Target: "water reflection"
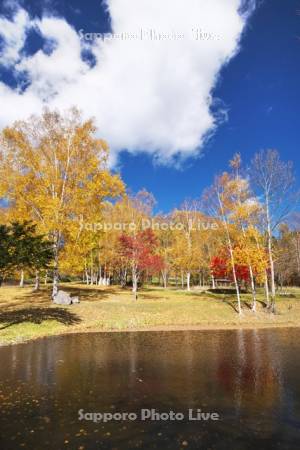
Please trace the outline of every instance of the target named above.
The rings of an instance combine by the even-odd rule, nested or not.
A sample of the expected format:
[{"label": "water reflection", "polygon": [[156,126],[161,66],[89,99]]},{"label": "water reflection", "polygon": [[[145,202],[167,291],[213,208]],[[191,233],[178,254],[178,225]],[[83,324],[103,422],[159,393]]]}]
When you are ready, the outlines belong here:
[{"label": "water reflection", "polygon": [[[238,449],[263,448],[298,449],[300,445],[300,393],[299,370],[300,331],[292,330],[246,330],[228,331],[89,334],[46,339],[23,345],[1,348],[0,382],[1,408],[0,414],[2,449],[17,448],[23,443],[28,448],[48,448],[123,448],[181,448],[183,444],[189,448]],[[130,411],[139,413],[141,408],[154,408],[160,411],[172,410],[187,413],[188,408],[201,408],[206,411],[217,411],[222,419],[218,422],[190,422],[186,420],[179,423],[165,422],[119,422],[100,424],[78,422],[78,411],[81,407],[86,411]]]}]

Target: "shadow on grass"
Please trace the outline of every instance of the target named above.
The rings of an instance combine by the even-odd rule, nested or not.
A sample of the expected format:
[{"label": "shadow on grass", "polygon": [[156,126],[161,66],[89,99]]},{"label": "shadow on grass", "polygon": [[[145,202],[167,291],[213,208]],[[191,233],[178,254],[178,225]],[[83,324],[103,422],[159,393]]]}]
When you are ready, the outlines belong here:
[{"label": "shadow on grass", "polygon": [[[226,303],[229,306],[236,312],[238,313],[238,304],[237,300],[230,300],[229,298],[223,297],[222,302]],[[245,310],[245,306],[248,310],[252,311],[252,305],[249,301],[243,300],[241,300],[241,308]],[[267,306],[266,302],[257,299],[256,302],[261,305],[264,310],[268,309],[267,308]]]},{"label": "shadow on grass", "polygon": [[166,297],[164,297],[156,295],[152,295],[147,293],[143,293],[143,291],[138,291],[138,298],[146,300],[153,300],[157,301],[166,300]]},{"label": "shadow on grass", "polygon": [[237,313],[238,313],[238,305],[237,301],[230,300],[224,297],[224,298],[221,300],[229,306]]},{"label": "shadow on grass", "polygon": [[110,295],[118,293],[117,290],[110,287],[106,287],[102,289],[101,288],[85,287],[78,287],[62,285],[61,290],[65,291],[72,295],[73,296],[78,296],[80,301],[97,301],[102,300]]},{"label": "shadow on grass", "polygon": [[[207,290],[207,292],[215,294],[233,295],[237,294],[235,288],[211,288]],[[244,289],[240,288],[240,292],[241,294],[245,294],[248,292]]]},{"label": "shadow on grass", "polygon": [[[75,287],[71,286],[61,285],[59,289],[65,291],[74,296],[78,296],[80,301],[80,302],[87,301],[97,301],[102,300],[112,294],[116,294],[115,290],[108,288],[104,289],[100,289],[87,287]],[[24,305],[24,307],[27,305],[33,305],[41,307],[49,305],[52,301],[51,296],[51,287],[43,287],[38,291],[28,292],[22,295],[15,298],[18,302],[18,306]],[[14,306],[14,303],[6,303],[6,307]]]},{"label": "shadow on grass", "polygon": [[75,314],[71,312],[61,308],[43,308],[36,307],[32,308],[27,308],[19,309],[12,311],[6,311],[0,313],[0,324],[5,324],[2,326],[0,326],[0,330],[6,329],[11,326],[27,322],[35,324],[40,324],[44,321],[49,320],[55,320],[60,323],[66,325],[74,325],[80,323],[81,319]]}]

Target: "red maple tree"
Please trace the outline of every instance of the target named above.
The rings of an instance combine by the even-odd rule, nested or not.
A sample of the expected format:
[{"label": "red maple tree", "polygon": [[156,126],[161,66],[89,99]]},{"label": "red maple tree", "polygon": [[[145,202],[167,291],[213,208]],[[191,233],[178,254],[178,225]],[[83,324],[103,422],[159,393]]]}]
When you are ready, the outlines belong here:
[{"label": "red maple tree", "polygon": [[132,277],[133,292],[137,298],[138,283],[143,272],[147,270],[151,273],[157,272],[163,268],[163,260],[156,252],[158,246],[158,242],[156,237],[151,229],[149,229],[139,232],[135,235],[131,236],[124,234],[119,238],[120,242],[120,249],[121,255],[127,259],[130,266],[131,267]]},{"label": "red maple tree", "polygon": [[[227,279],[233,282],[233,276],[232,271],[230,267],[230,260],[229,256],[226,251],[222,251],[221,256],[214,256],[211,261],[211,272],[215,278]],[[249,266],[237,264],[235,266],[236,275],[239,282],[243,282],[248,283],[250,280]]]}]

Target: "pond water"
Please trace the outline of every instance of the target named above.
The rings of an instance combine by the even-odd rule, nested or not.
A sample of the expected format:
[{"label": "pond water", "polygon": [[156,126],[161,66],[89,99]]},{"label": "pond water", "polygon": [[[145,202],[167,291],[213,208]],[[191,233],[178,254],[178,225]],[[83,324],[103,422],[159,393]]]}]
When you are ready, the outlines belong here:
[{"label": "pond water", "polygon": [[[0,348],[0,403],[1,449],[112,449],[175,449],[183,448],[240,450],[251,449],[300,449],[300,330],[294,329],[269,330],[198,331],[80,334],[43,339],[30,343]],[[112,413],[132,413],[131,420],[124,414],[124,420],[108,420]],[[107,422],[86,420],[97,417],[87,413],[106,413]],[[189,409],[195,419],[197,410],[209,414],[190,421]],[[169,420],[153,420],[162,412],[169,414]],[[156,413],[142,420],[141,414],[150,414],[150,408]],[[171,410],[176,413],[179,420],[171,420]]]}]

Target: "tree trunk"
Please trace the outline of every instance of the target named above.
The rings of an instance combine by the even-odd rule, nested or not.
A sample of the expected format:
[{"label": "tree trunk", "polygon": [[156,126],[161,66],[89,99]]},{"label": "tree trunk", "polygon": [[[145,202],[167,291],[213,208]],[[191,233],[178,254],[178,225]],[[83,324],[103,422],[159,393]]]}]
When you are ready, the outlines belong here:
[{"label": "tree trunk", "polygon": [[234,255],[233,250],[232,243],[227,226],[227,222],[226,225],[226,229],[228,244],[230,254],[231,266],[234,282],[236,291],[238,306],[238,312],[240,316],[242,313],[241,305],[240,290],[238,282],[236,273]]},{"label": "tree trunk", "polygon": [[234,281],[237,296],[238,306],[238,312],[241,316],[242,313],[241,304],[240,294],[240,291],[236,274],[235,264],[234,261],[233,250],[230,242],[230,252],[231,258],[232,270]]},{"label": "tree trunk", "polygon": [[235,263],[234,254],[233,249],[232,242],[229,231],[228,224],[224,211],[224,209],[219,193],[218,194],[218,199],[220,207],[222,214],[222,218],[226,234],[228,246],[230,254],[231,267],[235,286],[237,298],[238,306],[238,312],[240,316],[242,314],[241,303],[240,295],[240,291],[236,274]]},{"label": "tree trunk", "polygon": [[190,272],[187,272],[186,275],[187,289],[187,291],[190,291],[190,274],[191,276]]},{"label": "tree trunk", "polygon": [[121,287],[124,288],[126,287],[127,281],[127,270],[126,268],[122,271],[121,272]]},{"label": "tree trunk", "polygon": [[163,286],[165,290],[167,287],[167,272],[165,269],[161,271],[163,280]]},{"label": "tree trunk", "polygon": [[53,301],[58,292],[59,282],[58,270],[54,270],[53,277],[53,282],[52,297]]},{"label": "tree trunk", "polygon": [[59,277],[58,258],[58,245],[56,244],[54,244],[54,259],[53,278],[52,299],[54,300],[54,299],[58,292],[59,281]]},{"label": "tree trunk", "polygon": [[216,287],[215,281],[215,277],[214,277],[213,273],[211,273],[212,287],[212,289],[215,289]]},{"label": "tree trunk", "polygon": [[20,282],[19,285],[22,289],[24,286],[24,270],[21,270],[20,278]]},{"label": "tree trunk", "polygon": [[268,237],[268,250],[269,254],[270,272],[271,292],[271,303],[270,307],[272,312],[274,313],[275,311],[276,290],[275,281],[275,274],[273,257],[272,250],[272,238],[270,237]]},{"label": "tree trunk", "polygon": [[87,260],[85,258],[85,262],[84,275],[86,285],[90,284],[89,283],[89,277],[87,264]]},{"label": "tree trunk", "polygon": [[90,256],[90,265],[91,263],[90,268],[90,285],[93,285],[94,281],[94,266],[93,255],[93,251],[91,251]]},{"label": "tree trunk", "polygon": [[267,225],[268,245],[268,252],[270,268],[270,272],[271,292],[271,304],[270,306],[271,312],[275,313],[276,288],[275,283],[275,277],[274,262],[273,258],[272,239],[271,222],[270,218],[269,205],[268,198],[266,202],[267,221]]},{"label": "tree trunk", "polygon": [[266,296],[267,308],[271,307],[270,306],[269,288],[268,281],[268,276],[266,271],[265,276],[265,290]]},{"label": "tree trunk", "polygon": [[252,267],[253,266],[249,265],[249,269],[251,285],[252,295],[252,308],[251,308],[253,312],[256,312],[256,293],[255,282]]},{"label": "tree trunk", "polygon": [[135,268],[133,268],[132,271],[132,290],[135,300],[137,300],[138,296],[137,292],[138,288],[138,279],[137,272]]},{"label": "tree trunk", "polygon": [[[253,312],[256,312],[256,293],[254,276],[252,266],[248,256],[248,264],[250,279],[251,288],[252,296],[252,306],[251,308]],[[246,235],[245,230],[243,224],[242,226],[242,230],[244,238],[245,239],[246,239]]]},{"label": "tree trunk", "polygon": [[34,291],[38,291],[40,288],[40,280],[39,273],[40,272],[36,271],[35,278],[35,282]]},{"label": "tree trunk", "polygon": [[[97,285],[101,285],[102,273],[102,267],[99,263],[98,270],[98,274],[96,282]],[[98,252],[98,261],[100,261],[100,256]]]}]

